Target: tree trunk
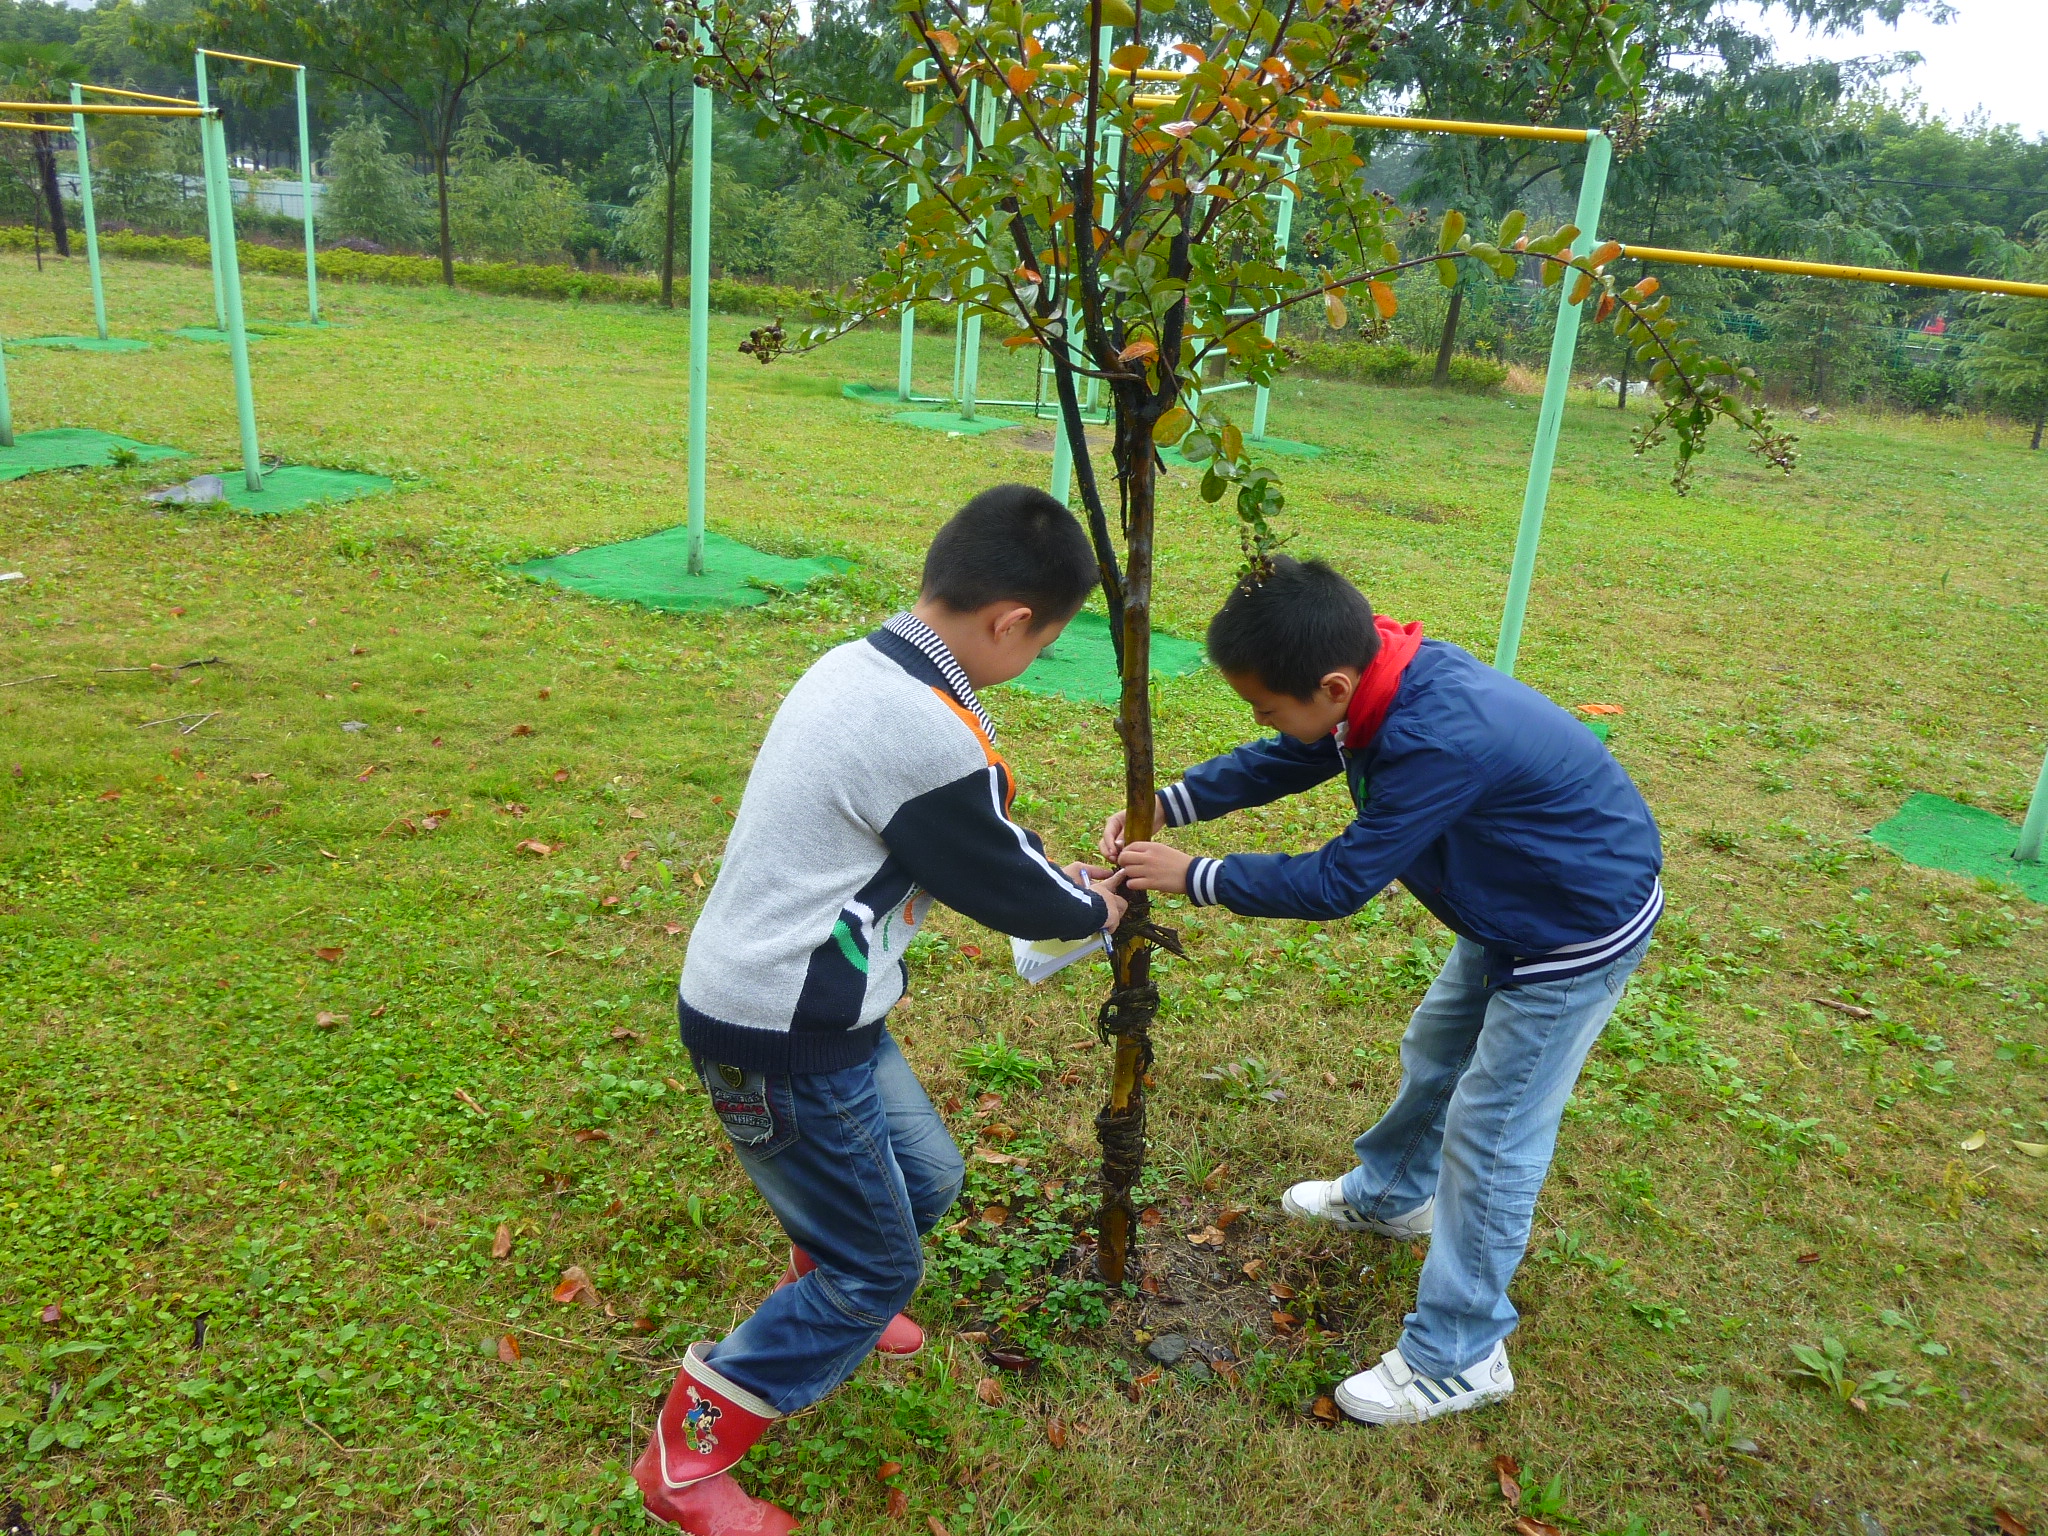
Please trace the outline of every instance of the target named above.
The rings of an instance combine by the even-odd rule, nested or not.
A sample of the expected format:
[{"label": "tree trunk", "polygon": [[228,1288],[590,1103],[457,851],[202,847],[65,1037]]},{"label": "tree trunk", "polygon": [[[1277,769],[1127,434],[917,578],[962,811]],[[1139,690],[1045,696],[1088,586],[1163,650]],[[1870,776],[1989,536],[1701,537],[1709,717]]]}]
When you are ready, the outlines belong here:
[{"label": "tree trunk", "polygon": [[435,144],[435,153],[439,222],[439,248],[444,284],[451,289],[455,286],[449,204],[448,171],[448,147],[446,141]]},{"label": "tree trunk", "polygon": [[666,171],[666,183],[664,239],[661,266],[661,302],[664,307],[673,308],[677,225],[677,188],[680,166],[680,150],[672,138]]},{"label": "tree trunk", "polygon": [[[1113,989],[1098,1018],[1116,1045],[1109,1100],[1095,1121],[1103,1159],[1097,1266],[1099,1278],[1110,1287],[1124,1284],[1137,1212],[1131,1193],[1141,1176],[1145,1151],[1145,1075],[1152,1062],[1151,1028],[1159,1000],[1150,976],[1150,943],[1140,934],[1150,915],[1147,895],[1133,891],[1112,953]],[[1126,841],[1149,840],[1155,831],[1156,790],[1149,688],[1150,601],[1157,463],[1152,450],[1149,420],[1119,404],[1119,431],[1127,435],[1121,464],[1128,467],[1128,525],[1124,579],[1122,692],[1117,723],[1126,761]]]},{"label": "tree trunk", "polygon": [[49,135],[35,134],[33,149],[43,195],[48,207],[55,250],[59,256],[68,257],[70,252],[61,191],[58,179],[55,148]]},{"label": "tree trunk", "polygon": [[2034,427],[2031,444],[2032,450],[2037,451],[2041,449],[2043,440],[2044,426],[2048,426],[2048,402],[2044,402],[2037,414],[2037,418]]},{"label": "tree trunk", "polygon": [[1627,407],[1631,367],[1633,359],[1633,349],[1624,344],[1619,383],[1617,409],[1625,411]]},{"label": "tree trunk", "polygon": [[1449,307],[1442,332],[1433,381],[1435,387],[1442,388],[1448,385],[1453,346],[1459,323],[1465,288],[1461,285],[1453,289]]}]

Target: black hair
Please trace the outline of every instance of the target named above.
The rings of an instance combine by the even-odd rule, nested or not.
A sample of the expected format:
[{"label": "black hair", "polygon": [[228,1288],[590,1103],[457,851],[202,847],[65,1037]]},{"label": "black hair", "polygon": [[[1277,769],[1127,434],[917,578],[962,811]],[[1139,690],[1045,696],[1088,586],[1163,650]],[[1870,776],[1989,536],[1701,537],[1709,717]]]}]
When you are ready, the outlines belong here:
[{"label": "black hair", "polygon": [[993,602],[1014,601],[1032,609],[1034,630],[1072,618],[1100,578],[1087,535],[1068,508],[1041,490],[1016,483],[992,487],[973,498],[943,526],[931,543],[923,567],[921,595],[959,613],[974,612]]},{"label": "black hair", "polygon": [[1253,676],[1272,691],[1305,701],[1316,693],[1321,677],[1347,666],[1364,670],[1376,658],[1380,644],[1372,609],[1361,591],[1322,561],[1276,556],[1265,579],[1242,578],[1207,628],[1207,650],[1212,663],[1226,675]]}]

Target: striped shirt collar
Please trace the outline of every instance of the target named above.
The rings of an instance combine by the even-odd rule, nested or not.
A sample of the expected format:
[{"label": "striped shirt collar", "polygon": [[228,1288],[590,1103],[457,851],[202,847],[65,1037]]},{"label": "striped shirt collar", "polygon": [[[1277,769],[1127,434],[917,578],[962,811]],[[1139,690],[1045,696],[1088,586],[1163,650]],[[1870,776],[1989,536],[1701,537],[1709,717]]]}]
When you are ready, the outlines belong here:
[{"label": "striped shirt collar", "polygon": [[935,665],[957,701],[976,716],[993,744],[996,734],[993,722],[980,702],[964,671],[943,639],[928,625],[906,610],[897,614],[883,626],[884,630],[912,644]]}]

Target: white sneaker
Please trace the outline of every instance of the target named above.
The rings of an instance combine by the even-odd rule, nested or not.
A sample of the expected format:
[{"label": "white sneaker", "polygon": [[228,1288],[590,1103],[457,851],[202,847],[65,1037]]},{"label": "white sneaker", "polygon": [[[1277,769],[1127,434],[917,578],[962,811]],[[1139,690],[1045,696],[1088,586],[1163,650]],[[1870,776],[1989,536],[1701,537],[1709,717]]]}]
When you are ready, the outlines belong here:
[{"label": "white sneaker", "polygon": [[1352,1419],[1371,1424],[1419,1423],[1439,1416],[1502,1401],[1513,1393],[1514,1382],[1503,1343],[1497,1343],[1489,1354],[1476,1365],[1440,1379],[1415,1375],[1397,1348],[1386,1353],[1378,1364],[1343,1381],[1333,1394],[1340,1410]]},{"label": "white sneaker", "polygon": [[1395,1239],[1412,1240],[1429,1237],[1433,1227],[1433,1196],[1414,1210],[1382,1220],[1368,1219],[1357,1214],[1343,1198],[1340,1180],[1318,1181],[1299,1182],[1286,1190],[1281,1201],[1284,1212],[1298,1218],[1325,1222],[1349,1232],[1369,1232]]}]

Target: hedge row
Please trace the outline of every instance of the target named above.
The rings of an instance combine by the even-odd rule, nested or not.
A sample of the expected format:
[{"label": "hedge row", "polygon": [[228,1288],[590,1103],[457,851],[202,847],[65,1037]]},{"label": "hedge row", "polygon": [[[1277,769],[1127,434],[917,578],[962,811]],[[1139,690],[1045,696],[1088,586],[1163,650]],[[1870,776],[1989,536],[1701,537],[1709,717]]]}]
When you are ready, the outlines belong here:
[{"label": "hedge row", "polygon": [[[506,263],[456,262],[456,286],[481,292],[535,298],[645,304],[659,302],[659,280],[635,275],[584,272],[571,267]],[[1434,356],[1389,343],[1310,341],[1293,346],[1301,371],[1324,377],[1395,385],[1426,384],[1433,378]],[[321,279],[429,287],[442,281],[439,260],[431,257],[369,254],[338,247],[316,254]],[[798,317],[805,312],[806,296],[798,289],[712,279],[708,299],[713,312]],[[198,238],[111,232],[100,238],[103,252],[117,257],[208,266],[211,261],[208,243]],[[290,278],[304,272],[303,250],[238,241],[242,268]],[[1504,365],[1463,354],[1452,359],[1449,382],[1456,388],[1481,394],[1499,388],[1507,376]],[[920,305],[919,326],[924,329],[951,330],[955,310],[949,304]],[[0,226],[0,248],[29,249],[34,238],[28,227]],[[1003,328],[987,324],[989,334],[1000,334]]]},{"label": "hedge row", "polygon": [[[1293,345],[1299,370],[1324,377],[1390,385],[1424,385],[1434,381],[1435,354],[1419,353],[1395,343],[1372,343],[1312,341]],[[1450,362],[1449,382],[1452,388],[1483,394],[1499,388],[1506,381],[1507,369],[1502,364],[1472,355],[1455,355]]]}]

